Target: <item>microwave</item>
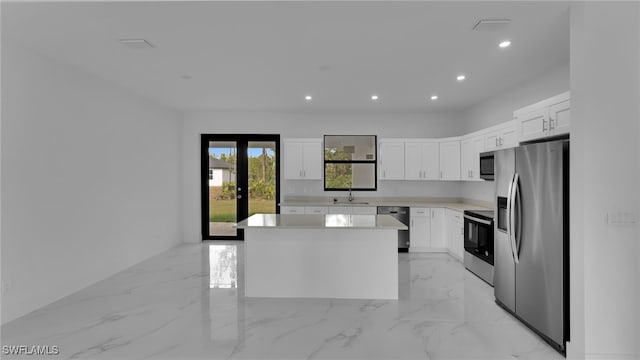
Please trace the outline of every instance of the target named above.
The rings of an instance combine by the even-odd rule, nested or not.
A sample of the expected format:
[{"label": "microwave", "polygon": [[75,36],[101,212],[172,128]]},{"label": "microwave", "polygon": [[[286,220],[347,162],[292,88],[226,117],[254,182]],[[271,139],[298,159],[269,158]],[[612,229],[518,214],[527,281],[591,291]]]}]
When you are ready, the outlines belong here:
[{"label": "microwave", "polygon": [[495,176],[494,157],[494,152],[483,152],[485,153],[480,153],[479,158],[480,178],[486,180],[493,181]]}]

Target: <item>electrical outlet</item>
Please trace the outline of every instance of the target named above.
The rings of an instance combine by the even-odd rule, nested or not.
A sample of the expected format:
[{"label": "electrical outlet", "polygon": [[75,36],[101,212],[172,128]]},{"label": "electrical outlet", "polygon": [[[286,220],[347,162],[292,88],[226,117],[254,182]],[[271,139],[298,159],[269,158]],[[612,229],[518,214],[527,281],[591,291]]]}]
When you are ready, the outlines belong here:
[{"label": "electrical outlet", "polygon": [[3,296],[8,294],[10,289],[10,283],[7,281],[2,281],[1,286],[1,291]]},{"label": "electrical outlet", "polygon": [[633,212],[607,212],[607,223],[610,225],[625,225],[636,224],[638,221],[637,217],[637,213],[632,211]]}]

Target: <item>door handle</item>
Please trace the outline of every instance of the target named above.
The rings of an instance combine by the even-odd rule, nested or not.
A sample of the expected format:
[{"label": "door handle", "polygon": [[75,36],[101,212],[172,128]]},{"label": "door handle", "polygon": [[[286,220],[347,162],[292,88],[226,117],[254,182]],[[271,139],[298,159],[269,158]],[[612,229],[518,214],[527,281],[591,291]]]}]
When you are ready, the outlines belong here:
[{"label": "door handle", "polygon": [[506,216],[507,214],[507,234],[510,247],[512,256],[515,262],[514,251],[514,243],[512,237],[512,195],[513,185],[515,177],[515,173],[509,184],[508,190]]},{"label": "door handle", "polygon": [[517,235],[515,227],[514,227],[516,219],[516,199],[518,192],[519,174],[515,172],[511,187],[510,188],[510,194],[509,196],[510,200],[509,225],[510,229],[509,236],[512,249],[513,257],[516,264],[520,263],[519,262],[519,250],[518,246],[516,242]]},{"label": "door handle", "polygon": [[521,247],[522,239],[522,200],[520,188],[519,183],[519,176],[516,172],[515,188],[514,193],[515,194],[514,201],[514,205],[516,206],[517,212],[514,217],[514,221],[517,225],[516,231],[514,232],[514,236],[516,247],[515,246],[516,260],[516,264],[519,260],[519,255]]}]

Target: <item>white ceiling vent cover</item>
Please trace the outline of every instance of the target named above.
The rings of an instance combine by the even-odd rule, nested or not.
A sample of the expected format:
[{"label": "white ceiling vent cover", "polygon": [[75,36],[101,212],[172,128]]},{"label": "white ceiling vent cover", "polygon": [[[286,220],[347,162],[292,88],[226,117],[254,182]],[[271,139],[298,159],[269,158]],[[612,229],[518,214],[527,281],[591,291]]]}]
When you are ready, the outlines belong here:
[{"label": "white ceiling vent cover", "polygon": [[474,25],[473,30],[478,31],[494,31],[502,29],[511,23],[511,19],[481,19]]},{"label": "white ceiling vent cover", "polygon": [[123,45],[129,48],[136,49],[141,49],[152,48],[154,47],[151,43],[144,39],[120,39],[119,42]]}]

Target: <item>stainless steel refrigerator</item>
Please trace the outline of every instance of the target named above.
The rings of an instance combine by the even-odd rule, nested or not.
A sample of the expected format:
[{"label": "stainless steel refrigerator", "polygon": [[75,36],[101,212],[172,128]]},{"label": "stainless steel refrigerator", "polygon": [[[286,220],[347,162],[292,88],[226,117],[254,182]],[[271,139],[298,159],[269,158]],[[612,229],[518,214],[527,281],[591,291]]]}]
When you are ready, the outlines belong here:
[{"label": "stainless steel refrigerator", "polygon": [[525,145],[495,152],[496,221],[494,227],[494,290],[496,302],[540,335],[560,352],[565,353],[565,346],[569,336],[568,302],[569,216],[568,188],[569,140],[552,141]]}]

